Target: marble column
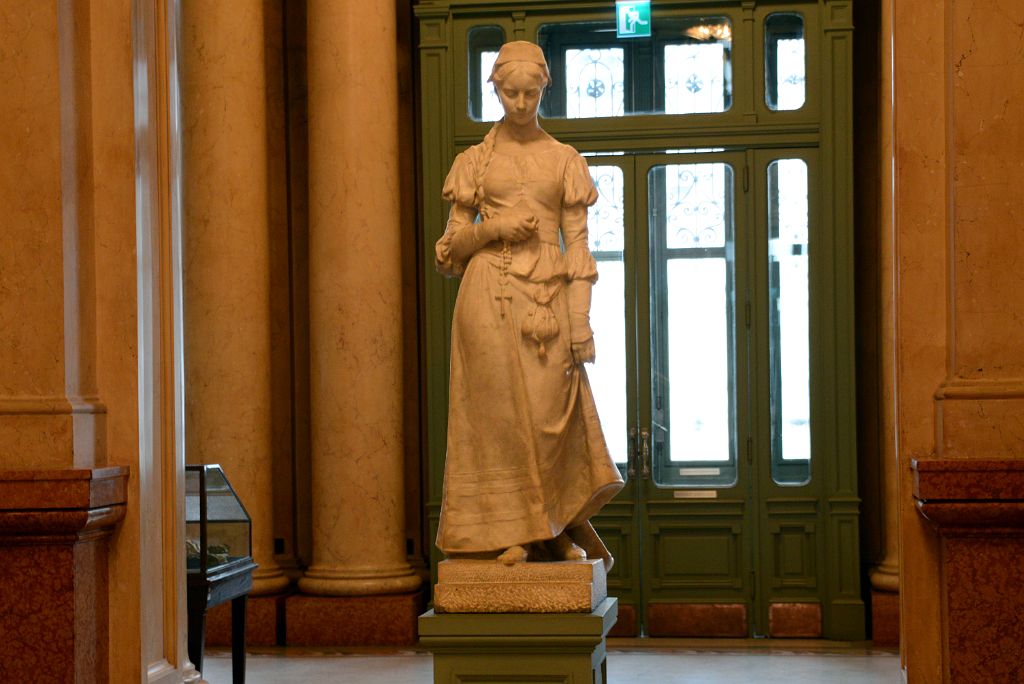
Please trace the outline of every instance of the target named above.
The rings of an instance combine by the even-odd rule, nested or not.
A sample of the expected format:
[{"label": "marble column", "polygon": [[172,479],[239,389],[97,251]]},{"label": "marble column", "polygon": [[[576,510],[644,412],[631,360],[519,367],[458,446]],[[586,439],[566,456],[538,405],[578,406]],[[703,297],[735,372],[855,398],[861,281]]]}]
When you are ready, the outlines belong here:
[{"label": "marble column", "polygon": [[213,3],[186,0],[182,5],[181,85],[182,89],[184,213],[183,236],[185,373],[186,377],[186,454],[191,463],[220,463],[252,519],[253,558],[259,567],[254,574],[254,595],[281,591],[289,582],[275,562],[273,552],[269,254],[266,90],[263,3],[259,0]]},{"label": "marble column", "polygon": [[331,596],[401,593],[417,590],[422,580],[407,563],[404,531],[401,298],[397,56],[395,4],[389,0],[372,0],[360,3],[311,0],[308,4],[308,50],[310,217],[309,261],[312,433],[313,563],[298,584],[304,593]]}]

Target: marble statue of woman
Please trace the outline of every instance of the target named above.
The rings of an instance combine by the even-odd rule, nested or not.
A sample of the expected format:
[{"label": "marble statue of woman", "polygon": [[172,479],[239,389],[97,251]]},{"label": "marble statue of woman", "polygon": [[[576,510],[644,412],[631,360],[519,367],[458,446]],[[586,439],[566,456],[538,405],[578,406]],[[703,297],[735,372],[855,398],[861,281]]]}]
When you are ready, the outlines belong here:
[{"label": "marble statue of woman", "polygon": [[452,207],[445,232],[436,245],[436,265],[443,274],[462,278],[454,312],[451,346],[450,401],[443,500],[436,546],[450,557],[495,558],[508,565],[531,559],[575,560],[602,557],[609,568],[613,560],[588,520],[624,486],[608,451],[583,363],[595,361],[595,347],[589,317],[592,284],[597,280],[597,265],[588,247],[587,210],[598,198],[585,161],[576,150],[553,139],[538,124],[538,107],[550,77],[542,50],[535,44],[518,40],[502,46],[490,76],[505,112],[482,142],[457,155],[442,191]]}]

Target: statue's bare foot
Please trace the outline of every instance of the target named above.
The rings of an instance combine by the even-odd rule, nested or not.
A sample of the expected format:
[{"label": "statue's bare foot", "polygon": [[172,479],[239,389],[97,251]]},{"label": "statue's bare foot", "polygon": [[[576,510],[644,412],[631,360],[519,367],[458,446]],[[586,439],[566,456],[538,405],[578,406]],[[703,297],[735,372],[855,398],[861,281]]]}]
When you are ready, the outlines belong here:
[{"label": "statue's bare foot", "polygon": [[573,542],[567,533],[564,531],[553,540],[553,544],[557,557],[563,560],[574,561],[585,560],[587,557],[585,550]]},{"label": "statue's bare foot", "polygon": [[522,546],[517,545],[509,548],[498,556],[497,560],[502,563],[509,566],[526,561],[528,555],[526,549]]}]

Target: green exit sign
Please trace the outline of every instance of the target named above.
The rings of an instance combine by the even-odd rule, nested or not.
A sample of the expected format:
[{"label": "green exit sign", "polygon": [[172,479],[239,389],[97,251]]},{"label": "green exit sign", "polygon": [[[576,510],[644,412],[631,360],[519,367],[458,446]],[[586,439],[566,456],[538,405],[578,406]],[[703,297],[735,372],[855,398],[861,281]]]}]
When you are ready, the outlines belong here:
[{"label": "green exit sign", "polygon": [[651,23],[650,0],[616,0],[616,29],[618,38],[651,37]]}]

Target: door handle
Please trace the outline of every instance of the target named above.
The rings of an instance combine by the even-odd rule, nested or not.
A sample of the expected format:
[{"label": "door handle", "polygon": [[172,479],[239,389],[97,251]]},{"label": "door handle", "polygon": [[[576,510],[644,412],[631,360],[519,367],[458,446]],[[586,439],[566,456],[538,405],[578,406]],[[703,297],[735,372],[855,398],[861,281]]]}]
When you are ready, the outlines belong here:
[{"label": "door handle", "polygon": [[636,461],[638,457],[637,450],[637,428],[632,426],[629,430],[629,440],[627,458],[627,477],[631,479],[636,477]]},{"label": "door handle", "polygon": [[640,437],[641,445],[640,449],[641,467],[641,479],[649,479],[651,474],[651,469],[650,465],[651,455],[650,441],[651,433],[647,427],[640,430]]}]

